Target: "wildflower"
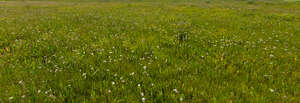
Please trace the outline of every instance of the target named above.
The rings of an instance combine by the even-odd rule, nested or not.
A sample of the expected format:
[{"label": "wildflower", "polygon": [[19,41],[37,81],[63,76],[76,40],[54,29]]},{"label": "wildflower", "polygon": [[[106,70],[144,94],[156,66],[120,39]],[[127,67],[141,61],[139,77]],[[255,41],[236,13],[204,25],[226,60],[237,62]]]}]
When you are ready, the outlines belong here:
[{"label": "wildflower", "polygon": [[115,85],[115,82],[113,80],[112,85]]},{"label": "wildflower", "polygon": [[22,80],[18,82],[19,84],[23,85],[24,84],[23,80]]},{"label": "wildflower", "polygon": [[273,93],[274,91],[274,89],[268,89],[271,90],[269,91]]},{"label": "wildflower", "polygon": [[143,102],[145,102],[145,98],[143,96],[142,101]]},{"label": "wildflower", "polygon": [[180,97],[180,101],[183,101],[183,99],[184,98]]},{"label": "wildflower", "polygon": [[56,97],[55,96],[51,94],[51,95],[48,96],[52,99],[55,99]]},{"label": "wildflower", "polygon": [[180,92],[176,89],[173,89],[173,92],[178,93]]},{"label": "wildflower", "polygon": [[132,73],[130,73],[131,76],[135,74],[133,71]]},{"label": "wildflower", "polygon": [[9,101],[10,100],[14,99],[14,97],[9,97]]},{"label": "wildflower", "polygon": [[111,93],[111,90],[108,90],[108,93]]},{"label": "wildflower", "polygon": [[88,73],[84,73],[81,75],[85,78],[86,78],[86,74]]},{"label": "wildflower", "polygon": [[38,95],[41,91],[42,90],[38,90]]},{"label": "wildflower", "polygon": [[21,98],[25,98],[26,96],[27,95],[23,95],[22,97],[21,95]]},{"label": "wildflower", "polygon": [[142,98],[144,95],[144,93],[142,91],[141,94]]},{"label": "wildflower", "polygon": [[143,67],[145,71],[147,67],[145,66],[143,66]]},{"label": "wildflower", "polygon": [[273,58],[275,56],[272,54],[270,54],[270,58]]},{"label": "wildflower", "polygon": [[138,84],[137,86],[140,87],[142,85]]}]

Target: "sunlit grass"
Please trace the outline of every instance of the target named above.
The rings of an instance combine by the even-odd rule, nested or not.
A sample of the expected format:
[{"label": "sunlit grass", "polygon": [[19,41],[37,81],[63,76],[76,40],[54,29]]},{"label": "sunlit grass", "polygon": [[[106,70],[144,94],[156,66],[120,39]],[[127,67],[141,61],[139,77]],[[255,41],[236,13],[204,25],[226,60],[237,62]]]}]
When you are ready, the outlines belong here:
[{"label": "sunlit grass", "polygon": [[288,2],[283,3],[254,1],[250,3],[246,1],[209,2],[205,1],[193,2],[176,2],[172,3],[158,2],[57,2],[25,1],[21,2],[0,2],[0,102],[32,102],[36,103],[51,102],[89,102],[171,102],[193,102],[214,102],[218,103],[231,102],[300,102],[300,14],[300,4]]}]

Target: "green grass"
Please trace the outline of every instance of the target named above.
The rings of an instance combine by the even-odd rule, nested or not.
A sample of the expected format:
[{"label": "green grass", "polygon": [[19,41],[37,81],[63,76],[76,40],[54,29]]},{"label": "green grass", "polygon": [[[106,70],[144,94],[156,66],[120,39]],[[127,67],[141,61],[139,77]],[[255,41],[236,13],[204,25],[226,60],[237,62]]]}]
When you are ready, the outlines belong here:
[{"label": "green grass", "polygon": [[0,103],[16,102],[21,103],[60,103],[64,102],[71,103],[127,102],[132,103],[140,102],[173,103],[179,102],[188,103],[202,102],[207,103],[250,103],[277,103],[288,102],[295,103],[300,102],[300,4],[296,2],[227,1],[223,2],[212,1],[186,2],[175,2],[171,3],[161,2],[58,2],[21,1],[17,2],[0,2]]}]

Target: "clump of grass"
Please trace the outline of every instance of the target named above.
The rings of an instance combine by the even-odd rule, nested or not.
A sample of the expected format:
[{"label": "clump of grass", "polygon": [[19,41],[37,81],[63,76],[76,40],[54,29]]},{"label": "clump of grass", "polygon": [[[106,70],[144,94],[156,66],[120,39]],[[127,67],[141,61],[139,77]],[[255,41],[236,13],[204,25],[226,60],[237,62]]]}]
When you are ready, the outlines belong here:
[{"label": "clump of grass", "polygon": [[255,4],[255,1],[253,0],[247,0],[247,3],[250,4]]},{"label": "clump of grass", "polygon": [[211,4],[211,0],[205,0],[205,3],[209,4],[210,2]]}]

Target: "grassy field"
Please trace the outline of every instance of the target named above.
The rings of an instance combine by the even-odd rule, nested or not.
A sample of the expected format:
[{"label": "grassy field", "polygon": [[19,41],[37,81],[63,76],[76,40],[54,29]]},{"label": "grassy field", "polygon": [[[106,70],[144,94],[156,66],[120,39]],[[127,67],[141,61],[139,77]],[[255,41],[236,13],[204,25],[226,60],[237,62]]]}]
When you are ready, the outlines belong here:
[{"label": "grassy field", "polygon": [[194,103],[198,102],[211,103],[279,103],[287,102],[294,103],[300,103],[300,3],[289,1],[195,1],[180,2],[118,1],[106,1],[100,2],[92,1],[86,2],[56,1],[0,1],[0,103],[7,103],[12,102],[21,103],[92,103],[107,102],[136,103],[140,102],[173,103],[181,102],[186,103]]}]

